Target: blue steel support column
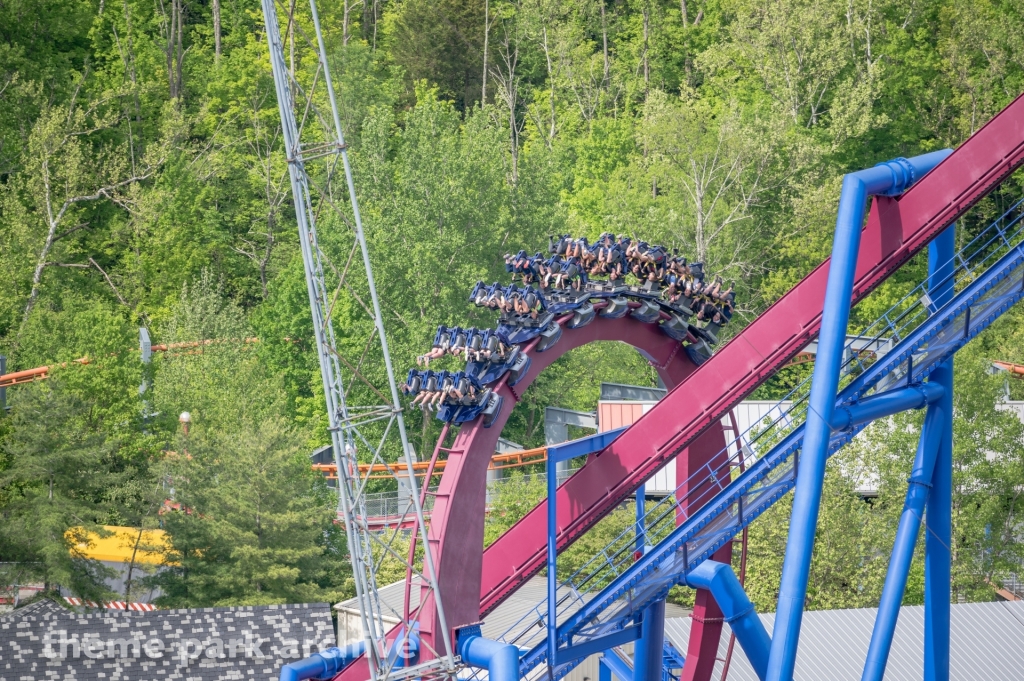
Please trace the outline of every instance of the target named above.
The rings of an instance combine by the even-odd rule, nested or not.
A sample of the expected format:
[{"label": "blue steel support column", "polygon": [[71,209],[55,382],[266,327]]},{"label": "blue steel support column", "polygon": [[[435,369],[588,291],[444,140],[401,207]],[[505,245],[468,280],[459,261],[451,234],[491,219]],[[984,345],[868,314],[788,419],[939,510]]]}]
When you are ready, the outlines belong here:
[{"label": "blue steel support column", "polygon": [[[953,359],[951,358],[930,373],[930,381],[942,385],[946,391],[940,403],[946,416],[941,426],[943,436],[938,449],[926,511],[925,556],[925,632],[924,681],[949,681],[951,573],[951,521],[953,398]],[[952,277],[955,242],[955,226],[950,226],[929,245],[929,274],[930,296],[936,305],[940,306],[950,301],[954,294]]]},{"label": "blue steel support column", "polygon": [[[661,600],[646,608],[642,615],[642,637],[634,644],[634,666],[633,681],[660,681],[662,677],[663,663],[665,601]],[[640,485],[636,492],[635,556],[639,559],[646,551],[645,505],[646,497],[645,485]]]},{"label": "blue steel support column", "polygon": [[866,659],[862,681],[882,681],[890,651],[918,535],[925,504],[928,497],[937,451],[943,438],[943,425],[946,420],[940,400],[929,406],[924,422],[900,520]]},{"label": "blue steel support column", "polygon": [[633,681],[661,681],[662,677],[664,649],[665,600],[659,600],[644,610],[643,615],[641,638],[634,643],[634,658]]},{"label": "blue steel support column", "polygon": [[793,675],[825,470],[832,419],[850,312],[850,304],[867,198],[878,194],[898,195],[952,152],[945,150],[909,159],[898,159],[844,177],[839,207],[809,403],[804,442],[796,485],[768,671],[768,681],[789,681]]}]

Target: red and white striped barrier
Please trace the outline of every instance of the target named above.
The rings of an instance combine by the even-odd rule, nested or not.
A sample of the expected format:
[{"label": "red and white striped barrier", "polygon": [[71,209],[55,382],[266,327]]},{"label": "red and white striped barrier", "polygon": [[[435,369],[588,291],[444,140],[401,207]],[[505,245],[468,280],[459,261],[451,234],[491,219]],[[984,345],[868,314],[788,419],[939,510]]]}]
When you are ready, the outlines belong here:
[{"label": "red and white striped barrier", "polygon": [[105,602],[101,604],[91,601],[73,597],[65,597],[64,600],[73,606],[83,606],[97,608],[101,607],[106,609],[136,611],[148,612],[157,610],[156,606],[150,603],[144,603],[119,601]]}]

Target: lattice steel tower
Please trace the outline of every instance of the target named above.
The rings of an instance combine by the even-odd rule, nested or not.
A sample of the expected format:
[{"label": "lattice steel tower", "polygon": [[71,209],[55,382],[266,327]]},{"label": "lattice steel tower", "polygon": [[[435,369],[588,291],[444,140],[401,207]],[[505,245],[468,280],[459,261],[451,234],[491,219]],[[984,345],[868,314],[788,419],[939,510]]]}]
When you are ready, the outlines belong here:
[{"label": "lattice steel tower", "polygon": [[[428,546],[420,496],[413,468],[415,456],[408,442],[372,271],[315,0],[310,0],[308,16],[296,2],[280,5],[288,23],[282,34],[274,0],[261,0],[296,215],[338,479],[339,500],[338,513],[346,529],[371,679],[384,680],[455,675],[457,664],[441,604],[431,551],[424,551],[423,570],[409,551],[395,550],[397,537],[411,528],[421,546]],[[400,652],[409,648],[392,643],[414,629],[419,612],[397,612],[378,597],[377,571],[385,560],[400,562],[419,580],[422,602],[434,603],[441,625],[440,650],[419,649],[420,663],[413,664]],[[390,530],[370,531],[366,500],[370,471],[379,479],[382,469],[394,488],[408,491],[408,501]],[[358,348],[359,358],[355,363],[341,354],[331,316],[341,296],[350,298],[372,323],[345,326],[346,347]],[[340,227],[352,241],[342,268],[335,267],[323,250],[316,230],[319,219],[327,227]],[[295,71],[296,57],[316,56],[316,70]],[[345,205],[343,191],[333,191],[341,161],[349,202]],[[382,356],[387,387],[374,385],[385,382],[374,362]],[[353,261],[357,248],[362,258],[362,270]],[[358,463],[375,464],[361,473]],[[389,634],[395,620],[404,623]],[[333,287],[327,287],[325,264]]]}]

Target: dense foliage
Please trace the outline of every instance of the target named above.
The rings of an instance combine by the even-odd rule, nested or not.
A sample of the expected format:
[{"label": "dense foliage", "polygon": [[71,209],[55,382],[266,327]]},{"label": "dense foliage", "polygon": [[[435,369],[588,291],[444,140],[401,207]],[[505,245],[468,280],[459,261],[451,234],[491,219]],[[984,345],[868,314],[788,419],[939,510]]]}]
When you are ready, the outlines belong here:
[{"label": "dense foliage", "polygon": [[[88,596],[103,596],[102,571],[74,552],[82,532],[110,524],[169,529],[177,565],[157,577],[169,606],[337,598],[347,592],[343,542],[331,522],[331,498],[306,469],[304,454],[327,441],[322,394],[260,7],[256,1],[18,0],[0,5],[0,347],[10,371],[49,365],[49,382],[9,389],[10,417],[0,419],[0,562],[30,566],[33,578]],[[673,247],[737,282],[740,328],[820,262],[829,248],[840,174],[884,160],[958,144],[1024,89],[1024,6],[1017,0],[577,0],[327,0],[319,3],[396,367],[406,367],[427,346],[437,323],[488,322],[464,301],[474,280],[501,278],[503,252],[541,247],[549,233],[629,233]],[[974,599],[1014,553],[1020,448],[1000,445],[1006,470],[980,456],[973,424],[997,402],[996,392],[972,388],[982,378],[982,356],[1023,361],[1012,318],[995,329],[957,379],[971,388],[961,408],[958,499],[963,559],[994,567],[958,573],[958,591]],[[655,373],[637,354],[620,345],[598,344],[573,352],[540,378],[516,410],[504,436],[528,446],[542,443],[545,405],[592,409],[600,380],[651,385]],[[861,533],[820,549],[835,578],[816,567],[814,599],[825,605],[867,604],[878,572],[869,559],[887,552],[895,500],[864,507],[841,472],[831,478],[827,513],[865,515]],[[756,530],[750,548],[761,608],[771,600],[786,510],[782,507]],[[857,309],[854,322],[870,319],[923,275],[918,258]],[[961,240],[1021,192],[1012,180],[961,223]],[[136,329],[144,325],[156,343],[216,341],[157,354],[148,366],[138,362]],[[874,462],[897,497],[907,445],[883,437],[891,458]],[[429,451],[440,427],[413,411],[408,417],[416,450]],[[359,303],[345,294],[335,316],[343,344]],[[801,366],[780,373],[760,394],[774,397],[807,371]],[[488,537],[525,507],[524,500],[505,499]],[[1004,418],[991,423],[993,443],[1013,439]],[[336,261],[344,258],[327,222],[324,248]],[[176,417],[190,411],[193,431],[184,438]],[[308,54],[298,53],[291,67],[312,72]],[[160,512],[169,495],[189,511]],[[604,525],[629,522],[624,511]]]}]

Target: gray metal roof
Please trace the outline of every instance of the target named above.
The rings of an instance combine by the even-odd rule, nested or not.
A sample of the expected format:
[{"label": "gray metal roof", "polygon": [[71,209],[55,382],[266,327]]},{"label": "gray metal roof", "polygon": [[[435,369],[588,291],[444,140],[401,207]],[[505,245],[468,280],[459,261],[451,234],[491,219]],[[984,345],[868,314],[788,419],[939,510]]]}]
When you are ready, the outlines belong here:
[{"label": "gray metal roof", "polygon": [[[543,626],[530,627],[531,621],[542,625],[547,610],[531,615],[539,603],[546,602],[547,591],[546,576],[538,575],[530,579],[508,597],[492,612],[487,615],[481,626],[481,633],[485,638],[497,639],[514,627],[516,633],[525,633],[513,642],[521,647],[536,645],[544,634]],[[404,582],[396,582],[378,590],[382,607],[386,615],[390,613],[401,613],[404,606]],[[358,613],[358,604],[355,598],[334,605],[339,610],[343,609],[351,613]],[[667,603],[666,611],[668,617],[681,617],[688,614],[689,610]],[[419,588],[414,588],[412,592],[413,608],[419,605]],[[568,607],[570,612],[574,612],[580,605]],[[395,618],[395,624],[401,619]]]},{"label": "gray metal roof", "polygon": [[[1024,601],[951,605],[951,626],[950,681],[1019,681],[1024,678]],[[860,681],[877,608],[806,612],[803,621],[795,677],[799,681],[826,679],[833,681]],[[885,681],[919,681],[923,676],[924,606],[906,606],[901,609],[885,677]],[[691,620],[687,618],[666,619],[666,637],[682,651],[686,650]],[[737,644],[728,676],[729,681],[757,681],[757,677]],[[762,614],[761,619],[770,635],[773,628],[774,614]],[[723,634],[718,653],[719,660],[724,659],[729,637]],[[720,675],[722,662],[717,662],[713,679]]]},{"label": "gray metal roof", "polygon": [[[535,606],[546,598],[546,579],[542,576],[535,576],[507,598],[500,606],[487,616],[481,627],[481,632],[484,637],[495,638],[503,634],[515,624],[520,623],[520,630],[525,622],[520,622]],[[396,623],[400,621],[404,606],[404,581],[394,583],[378,589],[379,598],[384,615]],[[334,606],[337,610],[346,610],[354,613],[358,613],[358,602],[354,598],[339,603]],[[418,586],[418,578],[414,578],[414,586],[411,592],[412,608],[419,606],[420,590]]]}]

